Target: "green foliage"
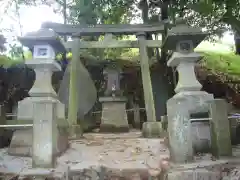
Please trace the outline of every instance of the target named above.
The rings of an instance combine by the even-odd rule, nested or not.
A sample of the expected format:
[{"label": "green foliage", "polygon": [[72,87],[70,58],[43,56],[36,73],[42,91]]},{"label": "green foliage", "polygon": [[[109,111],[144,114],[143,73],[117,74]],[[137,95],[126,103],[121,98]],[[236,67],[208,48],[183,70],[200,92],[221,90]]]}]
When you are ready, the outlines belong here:
[{"label": "green foliage", "polygon": [[240,57],[232,53],[227,54],[210,52],[203,52],[204,56],[204,57],[201,62],[206,68],[211,70],[214,74],[223,74],[239,79],[240,73]]},{"label": "green foliage", "polygon": [[23,51],[24,53],[23,48],[24,47],[14,44],[12,45],[10,45],[10,49],[9,54],[12,60],[21,61],[25,59],[24,56]]},{"label": "green foliage", "polygon": [[6,66],[7,64],[7,67],[10,61],[11,61],[8,57],[4,55],[0,55],[0,66]]},{"label": "green foliage", "polygon": [[75,23],[87,24],[92,25],[101,23],[102,24],[109,24],[122,23],[127,21],[126,14],[130,13],[132,8],[133,0],[75,0],[73,4],[75,4],[68,7],[69,11],[69,18],[67,19],[70,23],[77,24]]},{"label": "green foliage", "polygon": [[5,68],[10,67],[14,65],[23,63],[23,61],[21,60],[13,60],[5,55],[0,55],[0,67],[4,67]]},{"label": "green foliage", "polygon": [[181,16],[185,18],[188,18],[190,24],[196,26],[204,27],[212,34],[221,36],[227,29],[230,29],[235,31],[240,32],[240,13],[239,15],[240,7],[240,1],[236,0],[177,0],[172,3],[170,7],[170,11],[173,11],[172,15],[172,19],[176,18],[177,16]]},{"label": "green foliage", "polygon": [[[74,5],[69,6],[69,18],[66,20],[70,23],[75,24],[86,24],[90,25],[103,24],[110,24],[129,23],[131,19],[130,19],[133,7],[132,8],[134,1],[132,0],[76,0],[74,1]],[[114,59],[121,56],[121,54],[127,51],[132,51],[128,49],[107,49],[105,50],[88,50],[90,53],[96,57],[100,57],[100,59],[111,58],[109,59]],[[83,37],[83,40],[101,40],[104,38],[102,37]],[[124,37],[117,37],[118,39],[122,39]]]}]

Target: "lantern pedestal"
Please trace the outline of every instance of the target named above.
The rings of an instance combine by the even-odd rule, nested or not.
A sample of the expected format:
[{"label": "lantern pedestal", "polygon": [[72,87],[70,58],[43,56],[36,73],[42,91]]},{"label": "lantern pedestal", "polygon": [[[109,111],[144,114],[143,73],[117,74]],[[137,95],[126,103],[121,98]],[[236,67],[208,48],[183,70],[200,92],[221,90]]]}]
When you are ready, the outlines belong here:
[{"label": "lantern pedestal", "polygon": [[129,127],[128,122],[126,110],[126,98],[122,97],[100,97],[99,100],[102,104],[102,115],[101,119],[100,132],[127,132],[129,131]]},{"label": "lantern pedestal", "polygon": [[[168,100],[167,104],[168,124],[168,130],[170,147],[170,151],[171,161],[178,163],[182,163],[189,162],[193,160],[193,146],[191,130],[191,126],[190,115],[200,113],[205,113],[209,111],[209,106],[208,102],[213,100],[213,95],[207,93],[203,91],[187,91],[185,92],[180,92]],[[211,140],[208,136],[206,140]]]},{"label": "lantern pedestal", "polygon": [[158,138],[163,137],[162,124],[161,122],[155,121],[147,121],[149,122],[144,122],[142,128],[142,134],[144,138]]},{"label": "lantern pedestal", "polygon": [[58,100],[55,92],[52,87],[51,80],[52,72],[61,70],[61,67],[53,60],[35,60],[37,59],[27,62],[27,65],[35,70],[36,75],[36,79],[34,84],[32,88],[29,93],[31,96],[19,102],[18,106],[18,110],[17,117],[19,121],[24,120],[28,120],[31,125],[33,122],[33,128],[29,129],[20,129],[15,131],[8,151],[9,155],[20,156],[33,156],[33,166],[38,167],[54,167],[54,157],[60,154],[65,151],[68,147],[68,143],[67,124],[65,118],[65,108],[63,104]]}]

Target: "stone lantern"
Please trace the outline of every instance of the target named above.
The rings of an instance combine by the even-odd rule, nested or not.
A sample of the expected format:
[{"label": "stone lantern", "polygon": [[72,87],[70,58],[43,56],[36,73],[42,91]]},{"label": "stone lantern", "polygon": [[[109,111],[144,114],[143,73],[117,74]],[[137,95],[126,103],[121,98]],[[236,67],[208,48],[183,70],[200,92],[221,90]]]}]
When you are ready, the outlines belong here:
[{"label": "stone lantern", "polygon": [[34,69],[36,75],[35,82],[29,93],[30,97],[26,98],[18,103],[18,108],[17,117],[19,121],[26,120],[33,123],[33,128],[25,130],[17,130],[14,135],[9,150],[9,154],[14,155],[18,155],[33,156],[33,166],[38,167],[52,167],[54,164],[54,157],[68,148],[67,134],[65,130],[67,124],[63,124],[66,122],[65,115],[65,106],[57,99],[57,95],[52,86],[51,79],[53,71],[61,71],[61,67],[55,60],[55,55],[60,52],[64,53],[65,49],[61,42],[57,38],[57,36],[52,30],[42,29],[36,32],[30,33],[23,37],[19,38],[20,42],[25,46],[33,50],[33,60],[26,61],[26,65],[33,69]]},{"label": "stone lantern", "polygon": [[[202,146],[209,146],[210,140],[210,131],[209,124],[205,124],[201,127],[200,132],[197,136],[202,136],[201,131],[205,133],[203,137],[204,141],[198,142],[199,138],[192,141],[192,137],[197,137],[193,135],[195,135],[196,131],[191,131],[191,125],[190,118],[198,116],[200,114],[208,114],[209,108],[208,102],[213,99],[213,95],[207,93],[201,90],[202,86],[198,81],[195,74],[194,68],[196,63],[202,58],[201,54],[194,52],[194,50],[201,42],[205,38],[207,34],[201,31],[201,29],[188,26],[184,24],[180,24],[170,30],[165,42],[164,45],[167,49],[174,51],[172,57],[168,60],[167,65],[172,67],[176,67],[179,76],[177,85],[175,89],[176,94],[172,98],[168,100],[167,105],[168,127],[170,150],[170,157],[173,162],[182,163],[189,161],[192,161],[193,157],[194,150],[193,148],[195,144]],[[201,141],[203,139],[200,137]]]},{"label": "stone lantern", "polygon": [[114,63],[107,63],[107,67],[104,69],[103,73],[105,77],[106,83],[106,89],[104,94],[105,96],[104,97],[100,97],[99,100],[102,104],[102,113],[100,131],[103,132],[125,132],[129,131],[128,118],[127,120],[126,105],[127,100],[124,96],[123,98],[120,87],[121,71],[121,69]]}]

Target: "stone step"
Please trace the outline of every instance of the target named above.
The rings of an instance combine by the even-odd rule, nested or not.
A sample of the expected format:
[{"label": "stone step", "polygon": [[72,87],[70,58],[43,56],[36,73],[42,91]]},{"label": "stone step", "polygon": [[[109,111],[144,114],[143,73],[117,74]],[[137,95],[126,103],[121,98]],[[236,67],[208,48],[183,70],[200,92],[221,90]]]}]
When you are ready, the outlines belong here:
[{"label": "stone step", "polygon": [[[176,165],[167,173],[167,180],[229,180],[233,180],[233,178],[240,179],[240,162],[239,160],[234,162],[234,160],[232,159],[228,159],[224,160],[204,160],[200,162],[185,164]],[[166,179],[160,179],[162,180],[166,180]]]}]

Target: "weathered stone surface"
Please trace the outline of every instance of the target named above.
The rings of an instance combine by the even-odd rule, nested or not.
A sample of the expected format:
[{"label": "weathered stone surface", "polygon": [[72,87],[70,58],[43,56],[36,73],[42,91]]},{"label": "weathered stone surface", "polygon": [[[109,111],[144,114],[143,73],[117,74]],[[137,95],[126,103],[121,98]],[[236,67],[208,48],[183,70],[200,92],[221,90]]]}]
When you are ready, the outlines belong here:
[{"label": "weathered stone surface", "polygon": [[194,170],[178,171],[168,173],[168,180],[221,180],[221,176],[219,172],[214,172],[203,169],[198,169]]},{"label": "weathered stone surface", "polygon": [[[47,29],[41,29],[37,31],[28,33],[24,36],[23,37],[19,37],[20,42],[25,46],[31,49],[34,45],[38,44],[42,45],[43,44],[48,44],[54,47],[55,53],[62,53],[66,52],[64,45],[61,42],[58,38],[58,34],[57,34],[52,30],[45,28]],[[37,38],[37,42],[36,40]]]},{"label": "weathered stone surface", "polygon": [[[64,152],[68,147],[68,133],[64,134],[65,136],[65,141],[61,140],[63,141],[59,142],[59,132],[57,120],[58,120],[57,115],[57,105],[58,101],[53,98],[42,98],[41,100],[37,100],[34,104],[33,113],[34,111],[33,128],[33,134],[32,149],[33,167],[42,167],[49,168],[54,167],[55,163],[56,156],[59,154]],[[59,148],[59,144],[61,148],[62,147],[64,148],[60,149]]]},{"label": "weathered stone surface", "polygon": [[140,109],[139,105],[134,103],[133,106],[134,111],[133,109],[134,121],[134,126],[136,129],[140,129],[141,127],[140,113]]},{"label": "weathered stone surface", "polygon": [[172,28],[169,32],[163,45],[166,48],[170,50],[176,50],[177,48],[176,46],[179,42],[188,40],[192,41],[193,45],[192,49],[196,48],[207,35],[207,33],[206,32],[202,32],[201,28],[188,26],[186,23],[187,22],[181,22],[176,26]]},{"label": "weathered stone surface", "polygon": [[32,129],[23,129],[19,130],[16,130],[13,135],[12,138],[10,145],[8,149],[8,151],[9,155],[18,156],[31,156],[32,152]]},{"label": "weathered stone surface", "polygon": [[[133,132],[118,134],[98,134],[94,133],[84,134],[84,138],[76,140],[70,141],[70,148],[57,159],[56,169],[50,169],[32,168],[32,160],[28,157],[14,157],[7,154],[6,149],[0,149],[0,156],[3,157],[0,161],[0,172],[9,173],[16,173],[24,177],[32,177],[38,175],[44,175],[48,177],[60,178],[65,179],[64,176],[70,179],[88,179],[92,176],[92,180],[103,179],[110,180],[114,179],[133,180],[140,177],[144,180],[150,176],[154,177],[158,176],[161,171],[159,164],[161,160],[169,157],[169,153],[165,146],[162,143],[164,139],[147,139],[141,138],[141,132]],[[98,176],[98,178],[94,177]]]},{"label": "weathered stone surface", "polygon": [[71,148],[60,157],[57,159],[57,165],[55,169],[44,169],[38,168],[36,169],[31,167],[31,158],[25,157],[18,157],[8,156],[6,149],[0,149],[0,175],[8,173],[11,177],[18,176],[22,179],[26,178],[30,179],[34,179],[34,177],[61,180],[87,180],[85,179],[94,180],[150,180],[167,180],[167,175],[174,180],[184,180],[192,177],[194,178],[189,180],[200,180],[200,178],[210,178],[206,180],[234,180],[240,178],[240,157],[239,150],[234,149],[234,156],[238,156],[233,159],[217,160],[212,160],[211,155],[200,155],[199,157],[195,157],[195,162],[186,164],[169,164],[169,156],[168,151],[162,144],[163,139],[147,139],[139,138],[142,134],[139,132],[129,132],[131,133],[115,134],[94,134],[92,133],[86,134],[84,139],[75,140],[71,142]]},{"label": "weathered stone surface", "polygon": [[163,133],[162,124],[161,122],[144,122],[142,128],[142,133],[143,137],[148,138],[156,138],[163,137]]},{"label": "weathered stone surface", "polygon": [[184,163],[189,162],[193,160],[193,152],[191,135],[190,126],[190,115],[188,111],[189,110],[184,108],[187,106],[187,101],[183,101],[179,103],[178,101],[174,101],[173,99],[170,99],[167,104],[168,118],[168,126],[170,155],[173,162],[180,163]]},{"label": "weathered stone surface", "polygon": [[239,136],[240,131],[238,130],[240,130],[240,126],[239,122],[240,118],[236,117],[237,118],[233,118],[229,119],[230,124],[230,128],[231,140],[232,145],[235,145],[240,144],[240,139],[238,138]]},{"label": "weathered stone surface", "polygon": [[210,119],[211,124],[212,144],[212,150],[213,154],[217,157],[224,156],[231,156],[232,154],[231,139],[230,128],[230,124],[228,120],[227,104],[225,100],[223,99],[216,99],[210,102],[210,113],[211,121]]},{"label": "weathered stone surface", "polygon": [[126,103],[125,99],[120,98],[116,97],[106,97],[103,99],[104,98],[99,99],[102,101],[102,115],[101,119],[100,132],[127,132],[129,131],[129,127],[128,122],[126,110]]},{"label": "weathered stone surface", "polygon": [[[24,156],[31,157],[32,155],[32,150],[33,134],[33,130],[31,129],[24,129],[20,130],[16,130],[13,135],[11,143],[7,151],[9,155],[16,156]],[[58,144],[58,150],[55,155],[59,155],[63,152],[68,148],[68,137],[66,129],[62,128],[59,127]]]},{"label": "weathered stone surface", "polygon": [[[79,57],[78,56],[78,60],[76,63],[76,76],[81,79],[79,79],[76,83],[76,87],[75,92],[76,93],[80,95],[76,97],[77,107],[78,118],[82,118],[83,116],[89,112],[89,111],[94,105],[97,99],[97,91],[93,81],[88,71],[79,59]],[[70,85],[70,81],[71,63],[69,63],[64,73],[64,76],[61,82],[58,93],[58,99],[65,105],[66,109],[70,109],[69,104],[70,99],[69,98],[69,94],[71,91]],[[78,47],[76,51],[79,51]]]},{"label": "weathered stone surface", "polygon": [[188,109],[189,113],[191,114],[202,113],[200,112],[204,113],[209,111],[209,102],[213,100],[214,99],[213,94],[210,94],[206,92],[202,91],[184,91],[186,92],[181,92],[174,95],[170,100],[171,101],[175,101],[176,104],[179,100],[180,103],[185,101],[189,101],[188,102],[186,105],[186,107],[181,107],[187,109]]},{"label": "weathered stone surface", "polygon": [[[26,98],[18,103],[17,118],[19,120],[33,120],[33,114],[34,116],[33,109],[33,104],[35,97],[28,97]],[[58,105],[57,106],[57,114],[59,119],[65,119],[65,108],[64,104],[63,104],[59,101]]]},{"label": "weathered stone surface", "polygon": [[195,154],[198,153],[206,153],[210,152],[211,148],[211,137],[210,122],[208,121],[191,121],[191,133],[193,145],[193,149]]},{"label": "weathered stone surface", "polygon": [[191,91],[187,92],[181,92],[177,94],[167,101],[167,106],[168,124],[169,140],[171,159],[175,162],[182,163],[193,160],[193,150],[191,134],[190,117],[191,114],[202,112],[208,112],[209,108],[208,101],[213,99],[212,95],[205,92],[199,91]]},{"label": "weathered stone surface", "polygon": [[120,86],[120,81],[122,76],[121,75],[122,71],[121,68],[117,67],[117,64],[109,62],[109,65],[104,69],[103,73],[107,80],[106,84],[105,95],[106,96],[111,96],[113,94],[121,94],[120,91],[121,91]]},{"label": "weathered stone surface", "polygon": [[179,76],[178,82],[176,87],[175,90],[176,93],[183,91],[200,91],[202,87],[202,86],[197,79],[195,73],[194,68],[197,61],[202,58],[202,57],[203,56],[198,53],[192,52],[194,53],[185,54],[177,52],[174,52],[172,57],[168,60],[168,66],[177,67],[177,69]]}]

